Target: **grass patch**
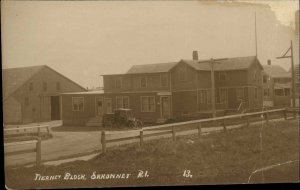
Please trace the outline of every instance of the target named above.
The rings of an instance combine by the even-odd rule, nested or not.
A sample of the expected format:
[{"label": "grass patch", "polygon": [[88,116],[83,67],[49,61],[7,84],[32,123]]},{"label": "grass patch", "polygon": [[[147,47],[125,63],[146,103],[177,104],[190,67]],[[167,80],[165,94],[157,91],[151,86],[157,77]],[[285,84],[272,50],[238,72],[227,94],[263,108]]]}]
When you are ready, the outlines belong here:
[{"label": "grass patch", "polygon": [[[256,169],[291,160],[299,160],[299,123],[296,119],[287,121],[273,122],[268,125],[264,124],[263,128],[259,125],[230,130],[225,133],[218,133],[202,136],[199,138],[195,135],[178,137],[176,143],[169,139],[165,139],[150,141],[145,141],[144,146],[140,147],[136,144],[122,146],[108,149],[105,155],[102,154],[91,160],[87,161],[77,161],[56,166],[44,166],[38,169],[34,168],[26,168],[22,167],[13,169],[6,169],[6,185],[11,188],[48,188],[87,187],[157,185],[200,184],[224,184],[247,183],[250,174]],[[295,182],[299,180],[299,161],[297,161],[265,171],[256,173],[252,178],[251,183]],[[91,179],[93,172],[100,174],[109,174],[128,173],[132,175],[127,179]],[[47,181],[34,181],[36,173],[43,175],[61,175],[62,179]],[[85,174],[86,180],[64,180],[63,178],[66,172],[73,174]],[[139,170],[148,171],[149,178],[137,178]],[[187,178],[183,177],[184,170],[190,170],[193,178]],[[260,131],[262,131],[262,153],[260,150]]]}]

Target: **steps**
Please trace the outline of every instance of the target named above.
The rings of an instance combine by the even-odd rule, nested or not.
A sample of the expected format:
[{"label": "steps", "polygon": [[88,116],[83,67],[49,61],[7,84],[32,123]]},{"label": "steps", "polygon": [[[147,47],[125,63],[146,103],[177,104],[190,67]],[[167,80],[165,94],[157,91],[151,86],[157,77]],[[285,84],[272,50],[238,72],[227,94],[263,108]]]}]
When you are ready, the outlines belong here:
[{"label": "steps", "polygon": [[102,121],[103,117],[97,116],[96,117],[90,118],[86,124],[86,126],[91,127],[95,127],[93,126],[97,127],[101,127],[102,125]]}]

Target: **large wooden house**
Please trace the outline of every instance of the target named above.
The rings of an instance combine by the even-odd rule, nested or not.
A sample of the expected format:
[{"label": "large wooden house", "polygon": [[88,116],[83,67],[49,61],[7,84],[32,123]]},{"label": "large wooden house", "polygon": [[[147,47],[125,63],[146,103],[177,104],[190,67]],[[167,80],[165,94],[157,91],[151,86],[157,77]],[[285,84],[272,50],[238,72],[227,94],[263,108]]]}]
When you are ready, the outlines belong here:
[{"label": "large wooden house", "polygon": [[85,91],[85,89],[71,80],[49,67],[45,65],[40,66],[24,67],[18,68],[2,69],[3,84],[3,115],[4,123],[8,123],[21,124],[44,121],[57,120],[61,119],[61,106],[60,93],[65,92],[72,92]]},{"label": "large wooden house", "polygon": [[[129,108],[133,110],[135,116],[141,119],[145,122],[156,122],[163,121],[167,119],[195,113],[212,113],[211,88],[211,71],[210,60],[206,61],[190,60],[181,60],[176,62],[132,66],[126,74],[103,75],[104,87],[104,92],[95,92],[89,95],[86,93],[70,93],[63,95],[63,103],[68,103],[69,106],[68,111],[74,106],[74,99],[79,99],[82,104],[82,110],[72,111],[77,113],[72,117],[63,117],[64,123],[72,124],[89,122],[92,117],[100,116],[105,113],[112,112],[117,108]],[[244,108],[254,109],[262,107],[262,66],[255,56],[245,57],[230,58],[220,61],[215,64],[215,95],[217,112],[227,110],[237,110],[242,101]],[[74,122],[77,118],[81,118],[80,121]],[[94,106],[89,105],[94,103]]]},{"label": "large wooden house", "polygon": [[289,73],[283,69],[283,68],[278,65],[271,65],[271,61],[269,60],[267,65],[263,65],[264,70],[263,71],[263,103],[265,107],[282,106],[290,106],[291,104],[291,99],[292,95],[291,90],[292,85],[291,84],[291,73]]}]

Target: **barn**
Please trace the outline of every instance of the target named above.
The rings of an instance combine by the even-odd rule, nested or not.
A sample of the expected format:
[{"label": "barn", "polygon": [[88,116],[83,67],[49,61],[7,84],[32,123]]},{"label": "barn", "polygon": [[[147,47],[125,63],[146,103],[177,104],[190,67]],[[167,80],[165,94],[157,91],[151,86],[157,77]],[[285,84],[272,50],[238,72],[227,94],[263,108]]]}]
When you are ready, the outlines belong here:
[{"label": "barn", "polygon": [[41,65],[37,66],[3,69],[2,70],[2,75],[3,79],[2,83],[3,87],[3,118],[5,124],[22,124],[45,121],[57,120],[61,120],[61,102],[60,93],[67,92],[73,92],[86,91],[86,89],[46,65]]}]

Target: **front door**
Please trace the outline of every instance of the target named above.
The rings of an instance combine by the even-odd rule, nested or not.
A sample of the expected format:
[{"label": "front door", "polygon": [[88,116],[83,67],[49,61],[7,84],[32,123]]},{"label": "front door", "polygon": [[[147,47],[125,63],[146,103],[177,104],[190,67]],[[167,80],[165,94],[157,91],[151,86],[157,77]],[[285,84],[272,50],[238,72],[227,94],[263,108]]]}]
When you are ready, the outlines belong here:
[{"label": "front door", "polygon": [[170,118],[170,97],[166,96],[162,97],[161,98],[161,106],[162,114],[162,118]]},{"label": "front door", "polygon": [[107,113],[112,113],[112,99],[110,98],[106,98],[104,99],[105,105],[106,114]]},{"label": "front door", "polygon": [[95,101],[96,105],[96,116],[102,116],[103,114],[103,98],[101,97],[96,97],[96,103]]}]

